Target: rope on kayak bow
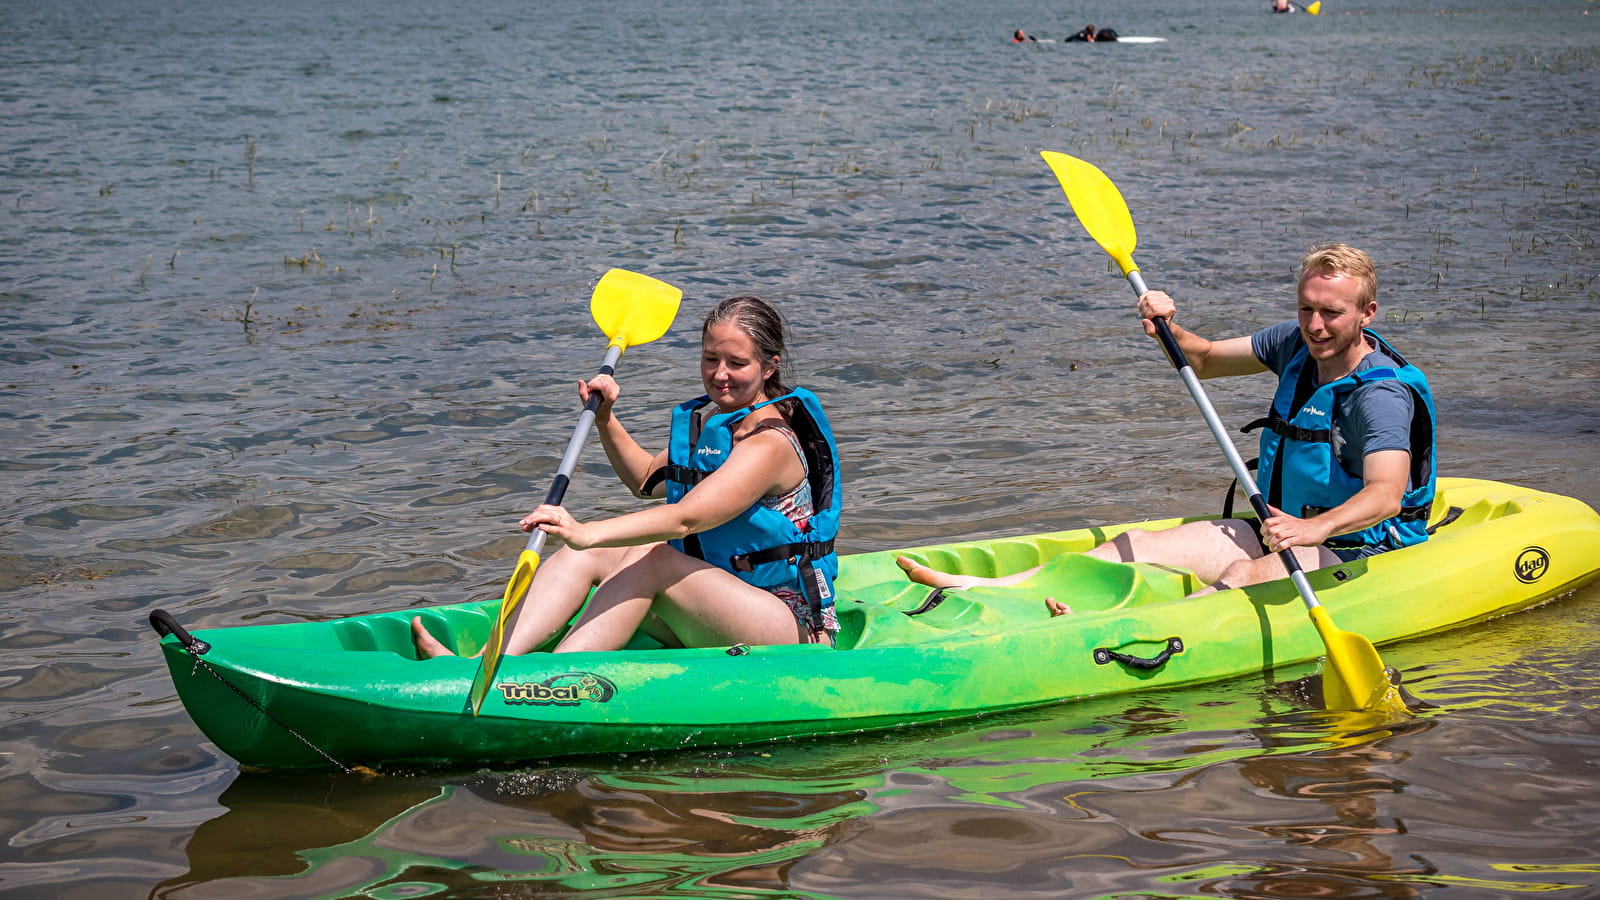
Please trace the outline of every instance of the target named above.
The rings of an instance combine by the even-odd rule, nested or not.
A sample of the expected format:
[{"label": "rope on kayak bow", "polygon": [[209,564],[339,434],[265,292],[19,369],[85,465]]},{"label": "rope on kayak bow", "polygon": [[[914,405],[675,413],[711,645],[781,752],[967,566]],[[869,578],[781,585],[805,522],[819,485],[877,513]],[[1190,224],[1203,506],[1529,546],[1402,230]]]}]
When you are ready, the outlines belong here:
[{"label": "rope on kayak bow", "polygon": [[347,774],[354,774],[355,770],[341,763],[277,717],[231,682],[201,657],[212,648],[210,644],[196,638],[180,625],[173,616],[164,610],[158,609],[150,613],[149,622],[159,636],[173,635],[194,660],[196,669],[202,668],[269,720],[297,739],[330,763]]},{"label": "rope on kayak bow", "polygon": [[1167,640],[1167,647],[1154,658],[1145,658],[1123,653],[1107,648],[1096,648],[1093,652],[1094,661],[1099,665],[1104,665],[1114,661],[1119,662],[1130,668],[1142,670],[1152,670],[1164,665],[1173,655],[1183,652],[1185,646],[1179,637],[1172,637]]}]

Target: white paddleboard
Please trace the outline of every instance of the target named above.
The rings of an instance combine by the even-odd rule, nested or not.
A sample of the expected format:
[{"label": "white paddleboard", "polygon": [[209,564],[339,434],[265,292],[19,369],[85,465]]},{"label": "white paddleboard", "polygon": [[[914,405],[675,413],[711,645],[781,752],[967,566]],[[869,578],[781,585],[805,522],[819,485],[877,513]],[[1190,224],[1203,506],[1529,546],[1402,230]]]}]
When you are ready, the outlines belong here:
[{"label": "white paddleboard", "polygon": [[[1147,36],[1129,36],[1125,37],[1118,37],[1116,41],[1107,41],[1103,43],[1114,43],[1118,42],[1131,43],[1148,43],[1167,42],[1168,38]],[[1057,39],[1042,38],[1021,42],[1010,41],[1009,43],[1017,44],[1030,43],[1057,43]],[[1082,42],[1060,41],[1064,43],[1080,43]]]}]

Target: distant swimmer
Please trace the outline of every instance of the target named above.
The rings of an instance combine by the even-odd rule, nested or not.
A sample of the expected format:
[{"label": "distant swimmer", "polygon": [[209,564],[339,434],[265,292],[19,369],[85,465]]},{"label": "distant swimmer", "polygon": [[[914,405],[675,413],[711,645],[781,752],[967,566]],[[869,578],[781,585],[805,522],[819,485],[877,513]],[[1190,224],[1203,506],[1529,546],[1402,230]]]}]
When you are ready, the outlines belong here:
[{"label": "distant swimmer", "polygon": [[1093,24],[1088,24],[1082,30],[1064,40],[1068,42],[1114,42],[1119,38],[1115,30],[1109,28],[1097,29]]},{"label": "distant swimmer", "polygon": [[1295,11],[1295,7],[1287,0],[1274,0],[1271,8],[1271,12],[1276,13],[1290,13]]},{"label": "distant swimmer", "polygon": [[1028,35],[1021,28],[1014,31],[1013,42],[1022,42],[1037,41],[1037,39]]}]

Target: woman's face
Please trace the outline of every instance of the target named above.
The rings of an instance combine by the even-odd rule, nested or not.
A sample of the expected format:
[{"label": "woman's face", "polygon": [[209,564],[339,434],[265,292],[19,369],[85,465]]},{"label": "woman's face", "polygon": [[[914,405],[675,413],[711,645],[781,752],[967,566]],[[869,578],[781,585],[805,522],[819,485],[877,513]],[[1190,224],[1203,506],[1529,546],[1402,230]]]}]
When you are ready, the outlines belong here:
[{"label": "woman's face", "polygon": [[776,363],[774,359],[763,359],[753,340],[733,321],[723,321],[711,325],[705,334],[702,344],[701,374],[706,393],[725,413],[744,408],[768,399],[763,390],[766,378],[773,373]]}]

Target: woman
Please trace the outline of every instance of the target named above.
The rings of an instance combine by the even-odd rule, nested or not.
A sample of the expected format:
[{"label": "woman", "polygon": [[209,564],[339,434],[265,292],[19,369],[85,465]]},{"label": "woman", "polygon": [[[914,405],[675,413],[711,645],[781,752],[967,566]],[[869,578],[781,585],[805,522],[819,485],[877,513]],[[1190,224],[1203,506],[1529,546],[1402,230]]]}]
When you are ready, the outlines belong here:
[{"label": "woman", "polygon": [[[505,653],[528,653],[560,631],[594,593],[582,615],[555,648],[556,652],[619,650],[639,631],[670,647],[785,644],[827,641],[838,629],[831,595],[838,562],[833,550],[842,495],[835,441],[818,400],[808,391],[783,387],[784,326],[778,311],[761,299],[744,295],[723,301],[707,315],[702,330],[701,377],[707,394],[675,408],[668,449],[653,454],[639,445],[611,412],[620,387],[607,375],[579,384],[579,398],[602,394],[595,421],[609,460],[622,481],[638,496],[661,496],[663,485],[668,504],[595,522],[579,522],[562,506],[541,505],[519,523],[525,532],[538,527],[567,545],[537,569]],[[411,623],[419,658],[451,653],[427,632],[418,617]]]}]

